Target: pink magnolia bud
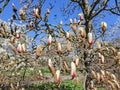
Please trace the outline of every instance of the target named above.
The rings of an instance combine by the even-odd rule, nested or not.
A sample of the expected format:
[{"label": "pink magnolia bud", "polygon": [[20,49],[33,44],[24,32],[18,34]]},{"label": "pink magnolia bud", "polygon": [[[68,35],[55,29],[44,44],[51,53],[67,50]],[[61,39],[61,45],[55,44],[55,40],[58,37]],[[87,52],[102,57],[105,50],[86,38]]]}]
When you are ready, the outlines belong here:
[{"label": "pink magnolia bud", "polygon": [[92,33],[88,33],[88,42],[91,46],[93,44],[93,40]]},{"label": "pink magnolia bud", "polygon": [[48,8],[46,12],[48,14],[50,14],[50,9]]},{"label": "pink magnolia bud", "polygon": [[22,44],[21,47],[22,47],[22,51],[23,53],[26,52],[25,44]]},{"label": "pink magnolia bud", "polygon": [[107,28],[107,23],[105,22],[101,22],[101,26],[103,31],[105,32]]},{"label": "pink magnolia bud", "polygon": [[101,43],[100,42],[96,42],[96,48],[100,49],[101,47]]},{"label": "pink magnolia bud", "polygon": [[33,27],[34,26],[32,20],[29,25],[32,30]]},{"label": "pink magnolia bud", "polygon": [[69,41],[67,41],[67,51],[70,52],[72,51],[71,44],[71,42]]},{"label": "pink magnolia bud", "polygon": [[70,19],[70,24],[72,24],[72,19]]},{"label": "pink magnolia bud", "polygon": [[79,64],[79,59],[77,55],[76,57],[76,58],[75,62],[77,68]]},{"label": "pink magnolia bud", "polygon": [[34,8],[34,12],[33,10],[34,14],[34,16],[37,18],[39,18],[39,8]]},{"label": "pink magnolia bud", "polygon": [[20,33],[16,33],[16,38],[20,39],[18,38],[20,38]]},{"label": "pink magnolia bud", "polygon": [[57,44],[58,48],[57,52],[60,53],[62,52],[61,43],[59,41]]},{"label": "pink magnolia bud", "polygon": [[49,46],[52,42],[52,37],[53,36],[49,35],[48,40],[48,44]]},{"label": "pink magnolia bud", "polygon": [[68,32],[66,32],[66,39],[69,39],[70,37],[70,33]]},{"label": "pink magnolia bud", "polygon": [[22,52],[22,47],[20,43],[19,43],[17,47],[17,52],[20,53]]},{"label": "pink magnolia bud", "polygon": [[76,66],[74,62],[71,62],[71,75],[73,80],[77,75],[76,70]]},{"label": "pink magnolia bud", "polygon": [[74,24],[77,24],[76,18],[74,18]]},{"label": "pink magnolia bud", "polygon": [[59,86],[60,82],[60,70],[57,70],[56,73],[56,82]]},{"label": "pink magnolia bud", "polygon": [[84,19],[83,15],[84,14],[80,13],[77,15],[79,16],[81,21]]},{"label": "pink magnolia bud", "polygon": [[55,70],[52,63],[51,59],[49,59],[48,62],[48,66],[50,70],[50,71],[54,77],[55,75]]}]

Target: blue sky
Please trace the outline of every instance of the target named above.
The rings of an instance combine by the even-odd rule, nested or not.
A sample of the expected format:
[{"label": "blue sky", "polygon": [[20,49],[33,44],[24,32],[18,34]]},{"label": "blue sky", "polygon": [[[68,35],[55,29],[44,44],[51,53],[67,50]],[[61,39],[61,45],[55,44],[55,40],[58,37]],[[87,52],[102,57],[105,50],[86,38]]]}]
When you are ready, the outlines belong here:
[{"label": "blue sky", "polygon": [[[78,17],[77,16],[77,14],[81,12],[81,10],[75,11],[76,12],[72,15],[70,15],[70,17],[65,20],[63,16],[62,17],[62,13],[60,9],[62,6],[67,5],[67,1],[70,1],[68,0],[56,0],[56,2],[53,9],[52,9],[50,14],[49,17],[49,23],[54,24],[60,24],[58,23],[62,20],[64,25],[64,23],[69,23],[69,19],[72,18]],[[7,21],[10,19],[13,13],[12,8],[12,4],[13,2],[18,10],[21,6],[19,2],[19,0],[10,0],[9,4],[5,7],[4,11],[0,14],[0,19]],[[108,26],[108,27],[114,24],[115,22],[116,24],[117,19],[120,18],[120,17],[119,17],[115,15],[109,14],[111,13],[106,13],[106,16],[103,18],[101,18],[97,17],[96,19],[98,23],[101,23],[99,22],[103,21],[107,22]],[[54,0],[50,0],[46,0],[47,3],[43,6],[42,11],[42,15],[44,15],[46,11],[46,9],[50,7],[48,3],[50,1],[50,3],[54,2]],[[114,0],[111,0],[110,4],[111,2],[111,5]],[[56,18],[54,17],[56,14],[57,17]],[[99,26],[100,24],[97,25]]]}]

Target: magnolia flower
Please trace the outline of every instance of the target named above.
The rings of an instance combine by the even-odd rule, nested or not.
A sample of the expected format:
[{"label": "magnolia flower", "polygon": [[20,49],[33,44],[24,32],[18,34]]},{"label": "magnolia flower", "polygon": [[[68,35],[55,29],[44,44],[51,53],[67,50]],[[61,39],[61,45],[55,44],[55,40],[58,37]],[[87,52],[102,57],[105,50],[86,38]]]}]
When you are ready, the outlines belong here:
[{"label": "magnolia flower", "polygon": [[34,8],[34,12],[33,10],[34,14],[34,16],[37,18],[39,18],[39,8]]},{"label": "magnolia flower", "polygon": [[22,47],[20,43],[19,43],[17,47],[17,52],[20,53],[22,52]]},{"label": "magnolia flower", "polygon": [[93,81],[90,81],[89,89],[90,87],[90,89],[94,89],[94,85]]},{"label": "magnolia flower", "polygon": [[105,22],[101,22],[101,26],[103,31],[105,32],[107,28],[107,23]]},{"label": "magnolia flower", "polygon": [[55,70],[52,63],[51,59],[50,58],[48,61],[48,66],[53,76],[55,76]]},{"label": "magnolia flower", "polygon": [[63,64],[64,62],[65,71],[68,72],[69,70],[69,68],[66,62],[64,60]]},{"label": "magnolia flower", "polygon": [[93,44],[93,40],[92,33],[88,33],[88,42],[91,46]]},{"label": "magnolia flower", "polygon": [[80,33],[80,36],[83,38],[87,37],[86,36],[86,32],[84,27],[80,27],[80,26],[77,28]]},{"label": "magnolia flower", "polygon": [[57,44],[58,49],[57,50],[58,53],[61,53],[62,51],[61,47],[61,43],[59,41]]},{"label": "magnolia flower", "polygon": [[48,40],[48,44],[49,46],[52,42],[52,37],[53,36],[49,35]]},{"label": "magnolia flower", "polygon": [[101,74],[105,77],[105,71],[103,70],[101,70]]},{"label": "magnolia flower", "polygon": [[13,44],[15,42],[15,38],[12,36],[10,40],[10,43]]},{"label": "magnolia flower", "polygon": [[77,55],[76,57],[76,58],[75,62],[77,68],[79,64],[79,59]]},{"label": "magnolia flower", "polygon": [[72,19],[70,19],[70,24],[72,24]]},{"label": "magnolia flower", "polygon": [[23,54],[26,50],[25,45],[26,44],[23,44],[21,46]]},{"label": "magnolia flower", "polygon": [[71,62],[71,75],[73,80],[77,75],[76,70],[76,66],[74,62]]},{"label": "magnolia flower", "polygon": [[95,71],[90,72],[92,73],[93,78],[95,78],[96,80],[97,76]]},{"label": "magnolia flower", "polygon": [[99,50],[101,47],[101,43],[100,42],[96,42],[96,46]]},{"label": "magnolia flower", "polygon": [[48,8],[46,12],[48,14],[50,14],[50,9]]},{"label": "magnolia flower", "polygon": [[24,20],[26,19],[26,15],[25,11],[21,8],[19,11],[20,17],[23,21]]},{"label": "magnolia flower", "polygon": [[57,70],[56,73],[56,82],[59,86],[60,82],[60,70]]},{"label": "magnolia flower", "polygon": [[39,75],[40,79],[43,79],[43,75],[40,69],[39,71]]},{"label": "magnolia flower", "polygon": [[29,25],[31,30],[32,28],[33,30],[33,25],[34,27],[32,20]]},{"label": "magnolia flower", "polygon": [[97,81],[100,82],[100,73],[95,74],[97,75]]},{"label": "magnolia flower", "polygon": [[20,36],[20,32],[18,31],[16,31],[16,38],[18,38],[19,40]]},{"label": "magnolia flower", "polygon": [[42,50],[42,46],[38,45],[36,49],[36,58],[38,58],[41,54]]},{"label": "magnolia flower", "polygon": [[80,13],[77,15],[79,16],[81,21],[84,19],[83,15],[84,14]]},{"label": "magnolia flower", "polygon": [[74,24],[77,24],[76,18],[74,18]]},{"label": "magnolia flower", "polygon": [[71,42],[69,41],[67,41],[67,51],[70,52],[72,51],[71,44]]},{"label": "magnolia flower", "polygon": [[66,39],[69,39],[70,37],[70,33],[68,32],[66,32]]}]

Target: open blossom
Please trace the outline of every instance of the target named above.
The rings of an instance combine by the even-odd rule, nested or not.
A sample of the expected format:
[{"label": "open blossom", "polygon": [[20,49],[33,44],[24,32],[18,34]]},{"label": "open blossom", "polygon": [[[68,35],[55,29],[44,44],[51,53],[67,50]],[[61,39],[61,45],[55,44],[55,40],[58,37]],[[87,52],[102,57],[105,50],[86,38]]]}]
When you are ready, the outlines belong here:
[{"label": "open blossom", "polygon": [[107,23],[105,22],[101,22],[101,26],[103,31],[106,31],[107,27]]},{"label": "open blossom", "polygon": [[52,42],[52,37],[53,36],[49,35],[48,40],[48,44],[49,46]]},{"label": "open blossom", "polygon": [[71,62],[71,75],[73,80],[77,75],[76,70],[76,66],[74,62]]},{"label": "open blossom", "polygon": [[93,38],[92,33],[88,33],[88,42],[91,46],[93,43]]}]

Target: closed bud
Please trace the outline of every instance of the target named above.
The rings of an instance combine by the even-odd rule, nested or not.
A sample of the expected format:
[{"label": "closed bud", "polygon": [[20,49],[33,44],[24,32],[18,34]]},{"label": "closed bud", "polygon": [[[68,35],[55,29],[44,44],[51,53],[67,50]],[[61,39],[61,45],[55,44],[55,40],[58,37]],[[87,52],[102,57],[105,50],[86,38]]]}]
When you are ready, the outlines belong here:
[{"label": "closed bud", "polygon": [[39,18],[39,12],[40,14],[39,9],[40,8],[34,8],[34,12],[33,10],[34,14],[35,19],[36,18]]},{"label": "closed bud", "polygon": [[72,19],[70,19],[70,24],[72,24]]},{"label": "closed bud", "polygon": [[84,27],[79,27],[77,28],[80,33],[80,36],[83,38],[87,37],[86,36],[86,32]]},{"label": "closed bud", "polygon": [[101,27],[104,33],[106,31],[107,27],[107,23],[105,22],[101,22]]},{"label": "closed bud", "polygon": [[22,51],[23,53],[26,52],[25,44],[22,44],[21,47],[22,47]]},{"label": "closed bud", "polygon": [[66,39],[69,39],[70,37],[70,33],[68,32],[66,32]]},{"label": "closed bud", "polygon": [[77,68],[79,64],[79,59],[77,55],[76,57],[76,58],[75,62]]},{"label": "closed bud", "polygon": [[81,21],[84,19],[83,15],[84,14],[80,13],[77,15],[79,16]]},{"label": "closed bud", "polygon": [[57,47],[57,52],[60,53],[62,52],[61,45],[61,43],[59,41],[57,44],[58,49]]},{"label": "closed bud", "polygon": [[46,12],[46,14],[50,14],[50,9],[48,8]]},{"label": "closed bud", "polygon": [[19,40],[20,36],[20,32],[17,31],[16,34],[16,38],[18,38]]},{"label": "closed bud", "polygon": [[21,18],[19,19],[26,20],[26,15],[25,11],[21,8],[19,11],[20,17]]},{"label": "closed bud", "polygon": [[77,75],[76,70],[76,66],[74,62],[71,62],[71,75],[73,80]]},{"label": "closed bud", "polygon": [[70,52],[72,51],[71,44],[71,42],[69,41],[67,41],[67,51]]},{"label": "closed bud", "polygon": [[91,46],[93,43],[93,38],[92,33],[88,33],[88,42]]},{"label": "closed bud", "polygon": [[65,71],[68,72],[69,70],[69,68],[66,62],[64,60],[63,64],[64,62]]},{"label": "closed bud", "polygon": [[57,70],[56,73],[55,81],[58,86],[60,83],[60,70]]},{"label": "closed bud", "polygon": [[76,18],[74,18],[74,23],[76,26],[77,23]]},{"label": "closed bud", "polygon": [[12,36],[10,40],[10,43],[13,44],[15,42],[15,38]]},{"label": "closed bud", "polygon": [[42,46],[38,45],[36,49],[36,58],[37,58],[41,55],[42,51]]},{"label": "closed bud", "polygon": [[100,81],[100,73],[97,73],[97,80],[99,84]]},{"label": "closed bud", "polygon": [[32,20],[29,25],[31,30],[32,29],[33,29],[34,26]]},{"label": "closed bud", "polygon": [[51,59],[50,58],[48,61],[48,66],[53,76],[55,76],[55,70],[52,63]]},{"label": "closed bud", "polygon": [[49,35],[48,40],[48,44],[49,46],[52,42],[52,37],[53,36]]},{"label": "closed bud", "polygon": [[20,53],[22,52],[22,47],[20,43],[19,43],[17,47],[17,52]]},{"label": "closed bud", "polygon": [[100,42],[96,42],[96,48],[99,49],[101,48],[101,43]]},{"label": "closed bud", "polygon": [[96,79],[97,77],[96,72],[94,71],[90,72],[92,73],[92,77]]},{"label": "closed bud", "polygon": [[94,85],[93,81],[90,81],[89,89],[94,89]]}]

